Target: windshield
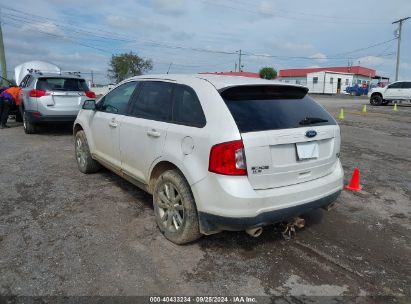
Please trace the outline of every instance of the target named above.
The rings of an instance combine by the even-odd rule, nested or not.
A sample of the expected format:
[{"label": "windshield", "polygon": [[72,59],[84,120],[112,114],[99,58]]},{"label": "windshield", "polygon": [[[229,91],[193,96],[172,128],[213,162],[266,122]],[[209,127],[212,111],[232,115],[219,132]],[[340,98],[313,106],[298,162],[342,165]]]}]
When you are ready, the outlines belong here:
[{"label": "windshield", "polygon": [[87,85],[84,79],[70,78],[53,77],[51,78],[42,78],[38,79],[37,85],[37,89],[41,90],[56,91],[87,91],[89,90]]},{"label": "windshield", "polygon": [[334,125],[337,123],[330,114],[310,97],[306,95],[306,89],[301,87],[279,86],[242,86],[228,89],[221,94],[241,133],[261,131],[305,127],[312,125],[318,126],[325,125]]}]

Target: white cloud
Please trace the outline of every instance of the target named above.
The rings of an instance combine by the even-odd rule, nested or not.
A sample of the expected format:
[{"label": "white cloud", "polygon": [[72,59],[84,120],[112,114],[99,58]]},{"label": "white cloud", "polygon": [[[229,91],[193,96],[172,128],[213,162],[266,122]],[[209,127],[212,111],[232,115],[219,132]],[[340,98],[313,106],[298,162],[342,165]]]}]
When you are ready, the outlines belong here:
[{"label": "white cloud", "polygon": [[361,65],[369,65],[373,66],[380,65],[386,62],[387,60],[381,57],[371,56],[366,56],[358,59],[355,61],[359,61]]},{"label": "white cloud", "polygon": [[22,31],[29,31],[36,30],[46,34],[55,35],[61,36],[63,33],[59,27],[54,23],[49,21],[45,21],[47,22],[41,22],[30,24],[23,24],[21,28]]},{"label": "white cloud", "polygon": [[327,61],[327,55],[326,55],[322,53],[318,53],[311,55],[310,58],[314,59],[319,62],[323,62]]},{"label": "white cloud", "polygon": [[185,0],[152,0],[154,10],[163,14],[170,15],[178,16],[183,14],[185,13],[188,2]]},{"label": "white cloud", "polygon": [[259,12],[263,15],[270,17],[274,16],[275,12],[274,8],[276,7],[272,1],[261,1],[258,7],[258,12]]},{"label": "white cloud", "polygon": [[170,27],[166,25],[160,23],[154,22],[150,19],[140,18],[130,18],[122,16],[114,15],[108,15],[106,18],[106,22],[109,26],[125,30],[129,30],[130,33],[143,32],[160,32],[162,33],[171,31]]}]

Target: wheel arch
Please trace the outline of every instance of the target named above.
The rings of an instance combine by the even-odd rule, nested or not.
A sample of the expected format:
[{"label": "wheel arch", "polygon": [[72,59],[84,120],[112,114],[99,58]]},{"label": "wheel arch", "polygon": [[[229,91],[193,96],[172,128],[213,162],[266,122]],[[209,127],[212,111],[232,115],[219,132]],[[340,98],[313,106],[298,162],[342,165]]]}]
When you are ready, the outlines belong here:
[{"label": "wheel arch", "polygon": [[383,98],[383,96],[381,92],[376,92],[372,93],[370,97],[372,98],[373,96],[377,96],[377,95]]},{"label": "wheel arch", "polygon": [[153,193],[156,182],[159,177],[166,171],[175,169],[179,171],[189,184],[190,184],[189,180],[187,176],[187,172],[184,172],[179,166],[172,162],[168,160],[161,159],[154,163],[151,170],[150,171],[148,184],[147,186],[147,190],[149,193]]},{"label": "wheel arch", "polygon": [[73,127],[73,133],[74,137],[75,135],[78,131],[83,130],[84,132],[84,129],[80,123],[79,122],[75,122],[74,126]]}]

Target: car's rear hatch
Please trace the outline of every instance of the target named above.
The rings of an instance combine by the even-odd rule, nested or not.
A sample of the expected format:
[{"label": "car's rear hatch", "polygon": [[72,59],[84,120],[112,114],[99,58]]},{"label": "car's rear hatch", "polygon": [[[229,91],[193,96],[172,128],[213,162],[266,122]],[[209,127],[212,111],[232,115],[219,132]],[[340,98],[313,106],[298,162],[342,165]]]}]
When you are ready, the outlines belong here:
[{"label": "car's rear hatch", "polygon": [[284,85],[254,85],[252,86],[238,86],[225,89],[221,94],[238,126],[243,141],[249,181],[254,189],[267,189],[295,184],[319,178],[332,172],[338,157],[340,142],[339,127],[333,118],[327,111],[306,95],[307,89],[303,87]]},{"label": "car's rear hatch", "polygon": [[78,111],[82,103],[86,98],[85,94],[88,90],[87,84],[84,79],[79,78],[57,77],[45,77],[43,78],[39,78],[37,84],[36,88],[39,90],[45,91],[46,95],[41,98],[41,102],[46,106],[54,110],[63,111]]}]

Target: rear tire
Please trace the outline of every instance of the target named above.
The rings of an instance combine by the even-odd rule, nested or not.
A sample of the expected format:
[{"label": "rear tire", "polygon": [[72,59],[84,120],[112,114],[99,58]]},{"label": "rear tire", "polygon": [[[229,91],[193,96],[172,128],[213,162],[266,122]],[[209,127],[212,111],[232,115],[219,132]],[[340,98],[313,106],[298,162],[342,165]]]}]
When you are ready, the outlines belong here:
[{"label": "rear tire", "polygon": [[177,169],[165,171],[157,180],[153,194],[153,202],[156,221],[160,230],[168,240],[176,244],[185,244],[199,239],[201,235],[199,228],[198,216],[194,198],[192,194],[191,189],[186,180]]},{"label": "rear tire", "polygon": [[86,136],[83,130],[79,130],[75,135],[75,155],[79,170],[83,173],[87,174],[96,172],[100,170],[101,166],[97,161],[92,158],[89,148]]},{"label": "rear tire", "polygon": [[26,134],[33,134],[37,132],[37,126],[29,121],[28,116],[25,110],[23,110],[23,118],[22,116],[23,122],[23,127]]},{"label": "rear tire", "polygon": [[370,99],[370,104],[375,106],[379,106],[382,105],[383,101],[383,100],[382,96],[378,95],[372,95]]}]

